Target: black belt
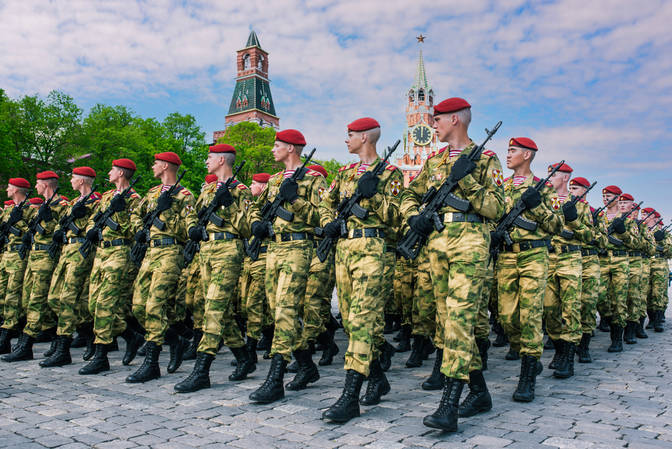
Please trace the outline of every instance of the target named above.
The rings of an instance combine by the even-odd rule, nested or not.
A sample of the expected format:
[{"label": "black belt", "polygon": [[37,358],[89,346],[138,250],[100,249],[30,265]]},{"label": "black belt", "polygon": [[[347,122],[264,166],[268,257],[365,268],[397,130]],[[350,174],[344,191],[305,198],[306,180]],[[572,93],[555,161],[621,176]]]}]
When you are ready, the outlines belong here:
[{"label": "black belt", "polygon": [[303,232],[298,233],[283,233],[275,235],[275,242],[283,242],[301,240],[313,240],[314,236],[311,234]]},{"label": "black belt", "polygon": [[153,247],[160,247],[173,245],[177,244],[177,240],[173,238],[164,238],[160,239],[154,239],[150,240],[150,246]]},{"label": "black belt", "polygon": [[528,240],[514,243],[513,245],[504,245],[504,252],[520,252],[536,248],[543,247],[550,247],[550,240]]},{"label": "black belt", "polygon": [[82,237],[72,237],[68,238],[68,244],[78,243],[82,244],[83,243],[86,241],[86,238]]},{"label": "black belt", "polygon": [[582,248],[581,251],[582,256],[585,256],[598,255],[598,250],[596,249],[592,249]]},{"label": "black belt", "polygon": [[580,251],[582,250],[581,246],[577,245],[556,245],[549,249],[549,252],[553,253],[555,253],[557,248],[561,254],[563,254],[571,252]]},{"label": "black belt", "polygon": [[36,250],[45,251],[49,249],[49,245],[39,244],[40,243],[36,243],[33,245],[33,249]]},{"label": "black belt", "polygon": [[632,251],[627,254],[631,257],[641,257],[642,255],[642,253],[638,251]]},{"label": "black belt", "polygon": [[658,258],[666,258],[666,256],[664,254],[658,253],[653,257]]},{"label": "black belt", "polygon": [[642,253],[641,257],[644,259],[648,259],[652,256],[647,255],[649,254],[644,254]]},{"label": "black belt", "polygon": [[363,238],[361,237],[370,238],[385,238],[385,234],[384,230],[376,228],[365,228],[363,229],[353,229],[348,231],[348,238]]},{"label": "black belt", "polygon": [[100,241],[99,245],[103,248],[107,248],[111,247],[122,246],[130,245],[130,240],[126,239],[113,239],[115,240],[104,241]]},{"label": "black belt", "polygon": [[209,233],[208,235],[210,240],[226,240],[239,239],[240,237],[239,235],[227,232],[216,232],[214,233]]},{"label": "black belt", "polygon": [[628,252],[624,250],[609,250],[612,256],[618,256],[616,257],[627,256],[628,254]]},{"label": "black belt", "polygon": [[450,222],[462,222],[479,223],[483,223],[484,221],[483,217],[479,215],[475,214],[453,213],[447,213],[445,214],[439,214],[440,221],[443,223]]}]

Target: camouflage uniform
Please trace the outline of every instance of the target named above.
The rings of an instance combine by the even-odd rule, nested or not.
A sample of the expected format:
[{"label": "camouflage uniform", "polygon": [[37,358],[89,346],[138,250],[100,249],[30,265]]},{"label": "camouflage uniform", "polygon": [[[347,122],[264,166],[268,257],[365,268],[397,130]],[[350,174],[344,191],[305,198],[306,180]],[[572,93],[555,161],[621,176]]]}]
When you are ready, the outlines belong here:
[{"label": "camouflage uniform", "polygon": [[261,247],[259,258],[255,261],[248,257],[245,257],[240,286],[240,295],[245,307],[247,314],[247,336],[256,340],[260,340],[262,328],[269,324],[266,317],[270,314],[268,302],[266,299],[264,284],[266,261],[267,245]]},{"label": "camouflage uniform", "polygon": [[[359,205],[370,211],[367,218],[361,220],[353,215],[347,219],[348,235],[340,238],[336,245],[335,263],[336,267],[336,280],[340,312],[343,320],[344,329],[349,338],[349,342],[345,357],[345,369],[357,371],[365,376],[369,375],[371,362],[378,359],[384,319],[385,300],[390,292],[384,291],[389,281],[381,276],[385,269],[385,230],[399,225],[399,196],[403,185],[401,172],[389,164],[380,176],[376,195],[371,198],[363,198]],[[335,219],[337,206],[344,198],[352,196],[362,175],[357,173],[361,163],[354,163],[340,168],[320,206],[320,219],[323,226]],[[382,159],[376,158],[365,171],[372,171]]]},{"label": "camouflage uniform", "polygon": [[[173,197],[172,205],[157,217],[166,224],[162,231],[155,226],[151,226],[147,252],[139,269],[133,288],[133,314],[146,330],[146,340],[162,345],[166,331],[171,324],[175,324],[179,318],[170,313],[177,307],[173,302],[176,298],[177,286],[184,263],[182,250],[187,238],[186,216],[193,212],[194,198],[190,191],[182,187]],[[131,216],[132,225],[136,233],[142,226],[143,217],[155,209],[164,186],[159,185],[150,189]]]},{"label": "camouflage uniform", "polygon": [[430,260],[425,246],[423,247],[414,262],[416,267],[414,274],[414,281],[412,293],[412,334],[435,339],[435,346],[442,349],[444,345],[443,323],[441,321],[441,317],[446,317],[445,313],[437,314],[437,307],[443,307],[445,310],[445,305],[438,306],[435,300],[434,293],[434,287],[432,283],[430,272]]},{"label": "camouflage uniform", "polygon": [[668,233],[664,241],[656,242],[656,250],[655,254],[651,260],[650,281],[650,300],[647,307],[654,312],[665,310],[666,304],[666,293],[668,289],[668,283],[669,269],[668,260],[672,246],[670,236]]},{"label": "camouflage uniform", "polygon": [[[132,292],[132,272],[136,271],[130,261],[130,244],[134,235],[131,225],[130,215],[133,210],[138,207],[141,198],[133,189],[127,201],[126,210],[112,214],[111,220],[118,224],[117,230],[105,225],[102,231],[102,239],[95,251],[95,256],[89,279],[89,312],[94,321],[95,344],[108,344],[112,343],[113,338],[121,334],[126,328],[125,318],[130,311],[130,296]],[[95,223],[93,219],[98,212],[103,212],[108,209],[114,196],[121,192],[115,190],[111,190],[104,193],[100,201],[93,208],[91,218],[88,223],[87,229],[91,229]]]},{"label": "camouflage uniform", "polygon": [[[542,202],[538,207],[523,212],[522,217],[537,223],[536,231],[529,231],[515,226],[509,233],[514,244],[510,247],[504,247],[498,258],[496,268],[497,278],[498,310],[499,320],[509,339],[513,351],[540,359],[543,349],[542,316],[544,299],[549,270],[549,248],[551,235],[560,232],[564,223],[560,212],[560,203],[552,186],[548,182],[541,192]],[[511,209],[525,191],[540,180],[531,174],[522,184],[515,186],[512,177],[504,181],[507,213]],[[541,246],[535,247],[528,247],[537,243]]]},{"label": "camouflage uniform", "polygon": [[[466,216],[447,204],[440,210],[446,228],[441,233],[434,231],[428,236],[427,249],[432,283],[437,304],[437,312],[445,327],[442,373],[447,377],[468,381],[470,371],[481,370],[481,360],[474,336],[474,328],[486,273],[486,266],[489,252],[490,236],[487,220],[498,220],[504,211],[504,193],[501,187],[501,165],[495,153],[485,150],[477,162],[475,170],[460,181],[452,193],[471,202]],[[446,179],[459,155],[451,158],[447,147],[427,159],[421,171],[402,194],[401,213],[407,217],[417,214],[423,194],[431,187],[439,188]],[[467,155],[476,146],[473,142],[459,153]],[[439,301],[445,303],[445,313],[439,305]]]},{"label": "camouflage uniform", "polygon": [[414,298],[413,294],[415,282],[416,268],[415,261],[399,257],[396,262],[394,282],[394,289],[395,301],[400,307],[402,318],[402,325],[412,325],[414,321],[414,316],[415,312],[414,305]]},{"label": "camouflage uniform", "polygon": [[[325,325],[330,318],[331,308],[331,300],[335,282],[334,269],[334,251],[332,250],[323,263],[315,254],[311,261],[304,300],[302,302],[303,313],[302,314],[303,328],[299,339],[296,346],[298,348],[306,348],[310,342],[314,342],[321,333],[325,331]],[[316,241],[315,248],[319,241]]]},{"label": "camouflage uniform", "polygon": [[595,330],[596,326],[596,309],[600,288],[600,264],[598,253],[605,247],[607,242],[605,230],[602,222],[594,220],[592,215],[594,210],[590,208],[589,226],[593,232],[593,239],[588,243],[583,245],[582,252],[582,280],[581,303],[581,325],[582,333],[589,334]]}]

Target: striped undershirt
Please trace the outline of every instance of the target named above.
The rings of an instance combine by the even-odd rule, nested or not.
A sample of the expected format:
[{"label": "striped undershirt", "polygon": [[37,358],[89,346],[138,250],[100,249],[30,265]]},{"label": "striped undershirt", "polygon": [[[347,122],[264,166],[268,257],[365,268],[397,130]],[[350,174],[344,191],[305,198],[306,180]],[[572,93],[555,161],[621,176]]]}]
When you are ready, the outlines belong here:
[{"label": "striped undershirt", "polygon": [[368,163],[361,163],[359,167],[358,166],[357,174],[360,175],[364,173],[368,168],[371,165]]},{"label": "striped undershirt", "polygon": [[452,158],[459,156],[462,151],[461,149],[450,149],[449,152],[449,157]]},{"label": "striped undershirt", "polygon": [[613,220],[614,218],[618,216],[619,213],[617,212],[612,214],[607,212],[606,216],[609,221]]},{"label": "striped undershirt", "polygon": [[525,181],[527,178],[527,176],[514,176],[513,179],[513,184],[514,186],[518,186],[525,182]]},{"label": "striped undershirt", "polygon": [[161,191],[162,193],[167,191],[168,190],[173,186],[171,185],[162,185]]},{"label": "striped undershirt", "polygon": [[283,176],[286,179],[291,178],[295,172],[296,170],[297,169],[293,169],[289,170],[285,170]]},{"label": "striped undershirt", "polygon": [[568,197],[568,195],[558,195],[558,197],[561,203],[564,203]]}]

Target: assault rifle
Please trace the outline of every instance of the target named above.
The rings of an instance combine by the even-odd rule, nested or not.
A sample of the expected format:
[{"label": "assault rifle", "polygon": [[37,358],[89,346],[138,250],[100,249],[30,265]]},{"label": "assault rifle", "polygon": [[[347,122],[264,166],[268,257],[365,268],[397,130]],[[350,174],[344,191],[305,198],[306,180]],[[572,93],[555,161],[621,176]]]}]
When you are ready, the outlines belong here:
[{"label": "assault rifle", "polygon": [[653,210],[643,218],[639,220],[636,220],[638,225],[640,225],[646,221],[649,217],[655,214],[655,210]]},{"label": "assault rifle", "polygon": [[[509,233],[511,229],[514,225],[529,231],[535,231],[538,226],[536,222],[525,219],[521,214],[528,209],[520,197],[510,211],[500,219],[495,230],[491,235],[503,235],[503,241],[493,238],[490,247],[490,255],[493,261],[497,260],[498,255],[501,250],[501,244],[512,245],[513,243]],[[557,172],[564,163],[564,160],[556,164],[546,178],[539,181],[533,188],[538,192],[540,192],[553,175]]]},{"label": "assault rifle", "polygon": [[[614,222],[612,222],[609,226],[607,230],[607,237],[609,242],[619,247],[623,245],[622,241],[612,235],[615,231],[614,226]],[[636,210],[640,207],[643,202],[642,200],[622,217],[617,217],[614,221],[620,219],[624,221]]]},{"label": "assault rifle", "polygon": [[[598,182],[594,182],[593,184],[589,186],[583,194],[577,197],[572,196],[571,200],[568,204],[576,205],[579,201],[583,199],[587,194]],[[562,229],[560,236],[566,239],[572,239],[574,236],[574,232],[568,229]]]},{"label": "assault rifle", "polygon": [[[340,235],[343,236],[347,235],[347,220],[353,215],[360,219],[367,219],[369,211],[358,205],[363,196],[357,188],[352,196],[344,198],[337,207],[337,216],[336,220],[340,227]],[[324,262],[328,255],[337,238],[325,237],[320,243],[317,248],[316,253],[320,261]],[[384,158],[376,166],[371,173],[377,178],[382,174],[386,167],[389,159],[400,143],[398,139],[393,146],[388,148]]]},{"label": "assault rifle", "polygon": [[[149,232],[152,226],[154,226],[161,231],[165,228],[165,223],[159,219],[159,215],[164,211],[159,210],[158,203],[156,208],[143,217],[143,225],[139,232],[145,232],[149,237]],[[142,243],[136,241],[131,250],[130,255],[130,259],[138,266],[140,266],[149,246],[149,241]],[[177,178],[176,182],[167,190],[160,195],[157,201],[157,204],[161,199],[161,197],[170,198],[176,191],[180,182],[186,173],[184,169]]]},{"label": "assault rifle", "polygon": [[598,209],[593,212],[593,219],[594,223],[596,222],[598,218],[600,213],[604,210],[608,208],[609,204],[610,205],[620,197],[616,195],[609,201],[604,205]]},{"label": "assault rifle", "polygon": [[72,211],[79,207],[84,207],[86,203],[95,192],[96,185],[94,184],[91,189],[91,192],[87,195],[83,197],[73,206],[69,215],[63,217],[59,222],[60,226],[59,231],[63,231],[63,240],[59,241],[52,241],[49,245],[47,252],[52,259],[58,259],[58,253],[61,251],[62,245],[66,243],[67,239],[66,234],[69,229],[77,236],[82,230],[73,223],[76,219]]},{"label": "assault rifle", "polygon": [[[106,226],[115,231],[119,229],[120,225],[110,218],[115,212],[110,205],[105,211],[96,213],[93,219],[94,220],[94,224],[91,230],[95,230],[98,234],[100,240],[102,240],[102,231]],[[86,239],[82,244],[79,249],[80,254],[86,259],[88,256],[94,243],[90,240]],[[137,176],[129,185],[129,186],[117,195],[124,200],[129,197],[134,186],[138,182],[141,177]]]},{"label": "assault rifle", "polygon": [[34,241],[34,236],[36,232],[42,234],[46,231],[45,230],[41,223],[44,220],[43,211],[48,209],[51,205],[54,199],[58,197],[58,193],[59,187],[57,186],[54,191],[53,195],[49,198],[47,202],[42,204],[38,210],[34,218],[30,222],[28,226],[28,231],[24,234],[21,245],[18,250],[18,254],[22,260],[25,259],[27,251]]},{"label": "assault rifle", "polygon": [[[267,228],[269,237],[273,237],[274,233],[272,225],[277,215],[285,221],[292,221],[294,217],[293,213],[285,209],[282,205],[283,201],[278,194],[272,203],[268,202],[262,207],[261,213],[262,217],[261,224]],[[251,240],[247,248],[247,254],[253,260],[257,260],[261,246],[261,240],[254,236]],[[290,179],[295,182],[305,175],[304,170],[317,148],[314,148],[306,158],[302,166],[294,172]]]},{"label": "assault rifle", "polygon": [[[7,221],[0,224],[0,253],[4,252],[5,246],[8,241],[9,233],[11,233],[18,237],[21,236],[21,231],[15,227],[16,223],[23,217],[23,210],[29,205],[29,198],[33,191],[32,187],[27,193],[23,201],[14,207],[10,213],[10,217]],[[18,219],[12,219],[12,215],[18,216]]]},{"label": "assault rifle", "polygon": [[[222,219],[214,213],[219,209],[220,192],[224,192],[227,191],[237,175],[244,165],[246,161],[242,161],[234,170],[232,176],[221,186],[217,190],[213,199],[210,204],[202,208],[198,213],[198,221],[196,226],[202,227],[203,231],[201,239],[203,241],[208,241],[208,236],[205,228],[211,220],[216,226],[221,226]],[[200,248],[199,242],[190,239],[186,244],[183,252],[184,256],[185,266],[189,265]]]},{"label": "assault rifle", "polygon": [[[424,209],[419,213],[424,219],[428,219],[432,221],[435,229],[440,233],[445,227],[439,217],[438,213],[444,206],[448,205],[462,212],[466,212],[470,206],[470,201],[458,197],[452,193],[458,183],[449,176],[438,189],[433,187],[428,190],[423,197],[421,202],[425,205]],[[413,229],[409,229],[406,234],[399,242],[397,246],[397,251],[408,260],[412,260],[418,257],[420,250],[427,240],[427,236],[418,232]],[[483,143],[473,148],[467,157],[470,161],[475,162],[480,158],[486,144],[498,130],[502,123],[500,120],[492,130],[485,129],[487,136]]]}]

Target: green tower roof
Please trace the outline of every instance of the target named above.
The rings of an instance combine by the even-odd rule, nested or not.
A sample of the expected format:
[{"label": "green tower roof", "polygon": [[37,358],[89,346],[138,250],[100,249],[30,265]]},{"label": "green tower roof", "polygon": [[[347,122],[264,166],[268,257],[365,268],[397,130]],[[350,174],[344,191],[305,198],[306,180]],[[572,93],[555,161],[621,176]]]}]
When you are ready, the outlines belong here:
[{"label": "green tower roof", "polygon": [[249,35],[245,48],[253,47],[257,47],[261,49],[260,43],[258,38],[254,30],[252,30]]},{"label": "green tower roof", "polygon": [[421,48],[419,54],[417,70],[414,85],[413,83],[412,89],[416,90],[421,88],[427,91],[431,90],[431,87],[428,82],[425,69],[423,56]]},{"label": "green tower roof", "polygon": [[237,80],[227,116],[256,109],[265,113],[276,116],[274,105],[271,94],[269,82],[257,76],[252,76],[247,78]]}]

